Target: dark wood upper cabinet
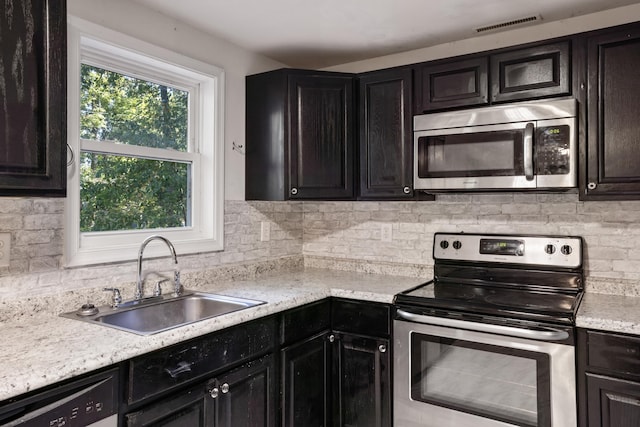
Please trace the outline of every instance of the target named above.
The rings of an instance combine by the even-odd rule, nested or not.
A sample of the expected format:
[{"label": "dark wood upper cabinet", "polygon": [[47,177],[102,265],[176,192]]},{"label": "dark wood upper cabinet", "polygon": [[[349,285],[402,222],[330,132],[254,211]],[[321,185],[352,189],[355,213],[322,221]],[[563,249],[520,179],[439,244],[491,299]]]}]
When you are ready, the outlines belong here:
[{"label": "dark wood upper cabinet", "polygon": [[355,161],[353,78],[351,74],[331,73],[297,70],[278,70],[246,77],[246,200],[331,199],[351,199],[355,197],[354,185]]},{"label": "dark wood upper cabinet", "polygon": [[294,76],[289,77],[289,105],[291,122],[289,175],[290,179],[290,198],[312,199],[327,198],[349,199],[354,197],[354,139],[353,76]]},{"label": "dark wood upper cabinet", "polygon": [[628,199],[640,199],[640,145],[638,139],[640,132],[640,83],[639,75],[640,65],[640,24],[619,29],[600,31],[588,37],[586,41],[587,57],[587,103],[586,149],[582,154],[581,162],[583,176],[580,183],[580,197],[585,200]]},{"label": "dark wood upper cabinet", "polygon": [[412,69],[400,69],[370,73],[359,78],[359,118],[360,136],[359,140],[360,174],[359,199],[365,199],[409,199],[413,198],[413,146],[411,96],[412,88]]},{"label": "dark wood upper cabinet", "polygon": [[482,105],[488,103],[488,60],[486,56],[472,58],[440,61],[422,64],[416,67],[415,95],[416,99],[416,114],[426,113],[435,110]]},{"label": "dark wood upper cabinet", "polygon": [[570,41],[548,44],[490,55],[491,83],[491,102],[517,101],[545,97],[565,95],[571,93]]},{"label": "dark wood upper cabinet", "polygon": [[2,53],[0,57],[0,165],[0,195],[25,195],[64,196],[66,188],[66,2],[62,0],[33,0],[29,2],[9,2],[0,12],[0,32]]}]

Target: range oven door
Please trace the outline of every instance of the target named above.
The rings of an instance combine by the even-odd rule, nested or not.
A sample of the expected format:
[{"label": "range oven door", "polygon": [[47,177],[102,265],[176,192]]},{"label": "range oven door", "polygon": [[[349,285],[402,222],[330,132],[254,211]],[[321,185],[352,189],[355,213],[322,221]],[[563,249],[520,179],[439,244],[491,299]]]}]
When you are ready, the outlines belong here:
[{"label": "range oven door", "polygon": [[[574,347],[570,345],[479,331],[488,326],[490,330],[496,330],[494,325],[418,315],[420,322],[434,322],[429,324],[398,319],[394,321],[394,427],[492,427],[501,426],[544,427],[576,427],[575,371]],[[521,329],[508,327],[502,332],[525,336],[540,333],[543,339],[566,336],[566,332]],[[445,326],[450,320],[455,327]]]}]

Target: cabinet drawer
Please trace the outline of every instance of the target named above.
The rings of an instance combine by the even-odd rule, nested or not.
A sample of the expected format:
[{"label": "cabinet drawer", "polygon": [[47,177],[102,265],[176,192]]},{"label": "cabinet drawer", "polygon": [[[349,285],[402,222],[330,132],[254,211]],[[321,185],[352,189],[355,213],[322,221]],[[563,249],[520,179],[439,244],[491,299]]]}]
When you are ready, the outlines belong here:
[{"label": "cabinet drawer", "polygon": [[305,305],[301,307],[286,311],[282,315],[282,319],[280,328],[280,344],[287,344],[298,341],[331,328],[331,303],[329,299],[320,301]]},{"label": "cabinet drawer", "polygon": [[391,332],[390,313],[390,306],[386,304],[378,303],[351,301],[353,300],[335,299],[332,305],[332,330],[379,337],[389,337]]},{"label": "cabinet drawer", "polygon": [[133,359],[129,364],[129,373],[128,400],[130,404],[166,391],[195,379],[209,375],[254,358],[269,351],[273,348],[276,327],[275,318],[262,319],[226,329],[197,339]]},{"label": "cabinet drawer", "polygon": [[592,367],[600,368],[621,373],[640,376],[640,338],[589,331],[587,332],[588,342],[588,365]]}]

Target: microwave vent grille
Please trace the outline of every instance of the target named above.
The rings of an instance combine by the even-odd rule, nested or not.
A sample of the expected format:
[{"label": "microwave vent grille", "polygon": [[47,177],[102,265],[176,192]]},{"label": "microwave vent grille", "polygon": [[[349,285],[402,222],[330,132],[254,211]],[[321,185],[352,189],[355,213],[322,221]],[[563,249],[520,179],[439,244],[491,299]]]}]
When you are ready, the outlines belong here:
[{"label": "microwave vent grille", "polygon": [[525,17],[501,23],[486,26],[477,28],[474,30],[478,33],[488,32],[493,31],[497,31],[507,28],[505,27],[521,26],[521,25],[534,23],[542,20],[541,15],[535,15],[533,16]]}]

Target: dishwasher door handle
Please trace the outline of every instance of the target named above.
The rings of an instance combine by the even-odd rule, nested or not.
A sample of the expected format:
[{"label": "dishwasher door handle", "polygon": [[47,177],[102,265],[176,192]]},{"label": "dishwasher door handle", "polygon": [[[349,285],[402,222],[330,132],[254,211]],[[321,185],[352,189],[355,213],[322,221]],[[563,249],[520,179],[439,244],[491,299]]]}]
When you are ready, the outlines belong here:
[{"label": "dishwasher door handle", "polygon": [[560,341],[569,338],[569,332],[549,327],[539,327],[536,329],[531,329],[509,326],[498,325],[487,323],[480,323],[461,320],[430,316],[413,313],[398,308],[397,313],[400,318],[411,322],[462,329],[480,332],[491,333],[541,341]]}]

